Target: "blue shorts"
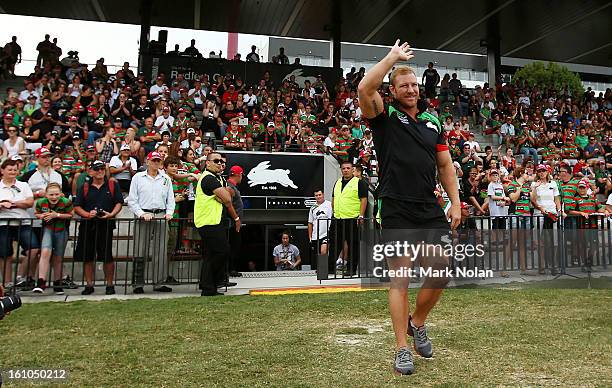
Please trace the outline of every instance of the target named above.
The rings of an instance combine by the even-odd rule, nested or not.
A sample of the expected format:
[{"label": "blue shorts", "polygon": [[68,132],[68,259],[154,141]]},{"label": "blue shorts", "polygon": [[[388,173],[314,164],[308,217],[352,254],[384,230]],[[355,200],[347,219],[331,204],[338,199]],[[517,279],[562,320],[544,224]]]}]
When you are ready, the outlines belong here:
[{"label": "blue shorts", "polygon": [[65,252],[66,247],[68,238],[68,233],[67,229],[60,231],[54,231],[48,228],[44,228],[41,246],[42,249],[47,249],[51,250],[53,255],[63,257]]},{"label": "blue shorts", "polygon": [[9,225],[2,225],[0,228],[0,257],[9,257],[13,255],[13,242],[17,240],[21,248],[26,251],[33,249],[40,249],[40,244],[38,236],[34,233],[30,225],[13,226]]}]

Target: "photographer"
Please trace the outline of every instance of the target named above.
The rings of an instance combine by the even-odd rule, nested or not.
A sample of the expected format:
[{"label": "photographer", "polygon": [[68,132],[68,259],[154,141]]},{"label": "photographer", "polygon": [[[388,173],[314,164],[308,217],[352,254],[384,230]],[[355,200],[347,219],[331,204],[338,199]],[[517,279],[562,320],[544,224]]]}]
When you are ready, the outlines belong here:
[{"label": "photographer", "polygon": [[113,220],[122,208],[123,200],[119,185],[114,179],[106,180],[106,167],[104,162],[97,160],[90,164],[88,172],[91,179],[78,190],[74,205],[74,210],[82,219],[79,226],[78,238],[74,255],[76,260],[85,262],[84,269],[87,285],[81,295],[91,295],[94,291],[94,262],[97,255],[98,261],[104,261],[104,271],[106,283],[106,294],[110,295],[116,293],[113,285],[114,271],[114,264],[112,254],[112,241],[115,224]]}]

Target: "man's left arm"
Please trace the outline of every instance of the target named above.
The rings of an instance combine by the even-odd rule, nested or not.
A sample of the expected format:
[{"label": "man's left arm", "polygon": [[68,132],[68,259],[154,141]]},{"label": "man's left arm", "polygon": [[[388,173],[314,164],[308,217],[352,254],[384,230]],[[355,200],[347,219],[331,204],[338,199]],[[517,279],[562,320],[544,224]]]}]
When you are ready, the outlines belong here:
[{"label": "man's left arm", "polygon": [[455,171],[447,144],[437,144],[437,150],[436,159],[439,175],[439,179],[451,202],[451,207],[448,213],[451,219],[451,228],[454,229],[458,226],[461,220],[461,216],[460,203],[456,177],[455,176]]}]

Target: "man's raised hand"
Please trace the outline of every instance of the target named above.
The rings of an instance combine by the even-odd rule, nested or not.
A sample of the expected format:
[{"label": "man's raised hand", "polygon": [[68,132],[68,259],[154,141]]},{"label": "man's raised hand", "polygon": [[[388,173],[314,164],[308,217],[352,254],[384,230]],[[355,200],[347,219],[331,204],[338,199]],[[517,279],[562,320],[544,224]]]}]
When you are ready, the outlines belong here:
[{"label": "man's raised hand", "polygon": [[397,39],[389,54],[393,56],[396,61],[408,61],[414,57],[412,50],[410,49],[410,45],[406,42],[400,45],[400,41],[401,40]]}]

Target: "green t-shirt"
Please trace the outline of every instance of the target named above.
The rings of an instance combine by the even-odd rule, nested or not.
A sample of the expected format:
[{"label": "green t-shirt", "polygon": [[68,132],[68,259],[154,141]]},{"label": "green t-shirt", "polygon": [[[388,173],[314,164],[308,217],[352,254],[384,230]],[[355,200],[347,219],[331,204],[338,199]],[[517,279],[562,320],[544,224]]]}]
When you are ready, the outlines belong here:
[{"label": "green t-shirt", "polygon": [[[62,214],[67,214],[71,213],[73,209],[73,205],[70,199],[64,197],[60,197],[58,203],[52,205],[46,197],[44,197],[37,200],[35,205],[35,209],[36,213],[41,213],[56,212]],[[69,220],[61,219],[54,219],[48,223],[44,221],[44,227],[54,231],[64,231],[67,227],[69,223]]]},{"label": "green t-shirt", "polygon": [[577,135],[575,138],[575,144],[579,146],[580,148],[584,148],[588,143],[588,136],[584,135]]}]

